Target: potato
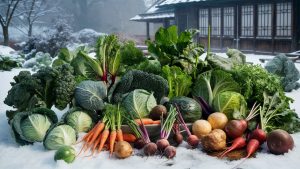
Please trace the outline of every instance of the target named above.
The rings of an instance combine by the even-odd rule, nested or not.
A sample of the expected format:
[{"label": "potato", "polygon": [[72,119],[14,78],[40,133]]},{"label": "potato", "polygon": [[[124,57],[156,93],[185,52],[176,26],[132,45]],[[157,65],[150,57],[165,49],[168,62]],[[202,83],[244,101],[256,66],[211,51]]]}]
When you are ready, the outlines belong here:
[{"label": "potato", "polygon": [[227,116],[224,113],[216,112],[214,113],[213,113],[210,115],[209,115],[208,119],[207,119],[210,124],[211,124],[213,130],[214,129],[224,129],[225,125],[227,124],[228,120]]},{"label": "potato", "polygon": [[133,151],[132,147],[131,146],[128,142],[124,141],[118,141],[115,145],[114,152],[115,150],[115,155],[119,158],[123,159],[128,157],[132,155]]},{"label": "potato", "polygon": [[201,142],[204,150],[207,151],[218,151],[222,150],[226,148],[226,134],[223,130],[219,129],[214,129],[212,132],[207,135],[202,137]]},{"label": "potato", "polygon": [[193,134],[197,136],[200,140],[204,135],[206,135],[210,133],[212,129],[212,127],[208,121],[204,120],[198,120],[194,122],[192,126],[192,130]]}]

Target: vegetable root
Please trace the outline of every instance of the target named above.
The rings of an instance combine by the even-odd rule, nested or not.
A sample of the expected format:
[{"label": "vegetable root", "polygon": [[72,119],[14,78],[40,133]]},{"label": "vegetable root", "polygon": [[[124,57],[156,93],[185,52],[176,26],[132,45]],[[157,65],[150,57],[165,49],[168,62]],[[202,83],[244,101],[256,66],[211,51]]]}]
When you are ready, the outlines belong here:
[{"label": "vegetable root", "polygon": [[237,137],[239,138],[234,139],[232,145],[220,155],[220,158],[222,158],[227,154],[232,151],[236,149],[243,148],[245,145],[246,147],[246,142],[245,138],[241,137]]}]

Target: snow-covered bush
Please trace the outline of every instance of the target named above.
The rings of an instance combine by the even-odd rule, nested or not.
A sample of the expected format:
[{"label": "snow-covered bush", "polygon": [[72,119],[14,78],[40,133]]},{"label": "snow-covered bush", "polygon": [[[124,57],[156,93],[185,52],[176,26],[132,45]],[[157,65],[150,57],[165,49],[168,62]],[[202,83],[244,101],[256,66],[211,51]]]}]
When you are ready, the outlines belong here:
[{"label": "snow-covered bush", "polygon": [[101,36],[105,35],[104,33],[100,33],[95,31],[96,30],[91,29],[87,29],[87,28],[74,33],[71,35],[74,42],[77,43],[85,43],[89,45],[92,45],[96,43],[97,39]]},{"label": "snow-covered bush", "polygon": [[61,48],[66,47],[68,43],[71,39],[71,31],[72,33],[71,27],[67,24],[63,22],[60,22],[55,25],[55,29],[53,30],[49,29],[49,30],[44,31],[44,33],[37,36],[32,37],[27,43],[24,48],[24,53],[28,53],[35,49],[37,51],[35,52],[40,52],[49,53],[53,58],[58,53]]},{"label": "snow-covered bush", "polygon": [[36,71],[44,67],[49,67],[51,65],[52,61],[52,59],[49,53],[37,52],[34,57],[33,57],[28,60],[27,60],[23,63],[23,67],[26,68],[32,68],[33,71]]}]

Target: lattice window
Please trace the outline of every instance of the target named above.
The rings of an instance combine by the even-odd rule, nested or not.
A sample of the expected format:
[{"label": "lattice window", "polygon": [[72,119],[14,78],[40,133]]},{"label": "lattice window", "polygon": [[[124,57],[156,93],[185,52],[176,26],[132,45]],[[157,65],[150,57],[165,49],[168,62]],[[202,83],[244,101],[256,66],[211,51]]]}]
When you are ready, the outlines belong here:
[{"label": "lattice window", "polygon": [[223,10],[223,20],[224,26],[223,30],[224,32],[224,36],[233,36],[234,34],[234,7],[225,7]]},{"label": "lattice window", "polygon": [[221,8],[212,8],[211,11],[211,34],[214,35],[218,36],[221,35]]},{"label": "lattice window", "polygon": [[276,6],[276,35],[279,36],[283,36],[288,37],[286,36],[291,36],[291,32],[292,26],[291,22],[292,19],[291,14],[292,8],[291,3],[277,3]]},{"label": "lattice window", "polygon": [[253,36],[253,17],[254,19],[253,14],[253,6],[251,5],[247,5],[249,6],[242,6],[241,13],[241,35],[244,36]]},{"label": "lattice window", "polygon": [[202,35],[207,36],[208,34],[208,9],[199,9],[199,35]]},{"label": "lattice window", "polygon": [[258,22],[257,35],[261,37],[271,37],[272,33],[272,5],[270,4],[260,4],[262,5],[258,5]]}]

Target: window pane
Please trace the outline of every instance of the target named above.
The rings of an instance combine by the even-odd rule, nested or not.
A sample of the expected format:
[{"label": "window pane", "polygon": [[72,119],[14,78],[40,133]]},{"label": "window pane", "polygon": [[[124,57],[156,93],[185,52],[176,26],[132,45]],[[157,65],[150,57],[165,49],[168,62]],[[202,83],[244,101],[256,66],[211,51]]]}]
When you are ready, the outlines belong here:
[{"label": "window pane", "polygon": [[211,34],[213,35],[217,35],[217,36],[221,34],[221,8],[212,8],[211,11],[211,30],[212,30]]},{"label": "window pane", "polygon": [[276,35],[279,36],[291,36],[291,3],[277,3],[276,8]]},{"label": "window pane", "polygon": [[257,30],[258,36],[265,37],[269,37],[271,36],[272,28],[272,8],[271,4],[261,4],[263,5],[258,5],[258,28]]},{"label": "window pane", "polygon": [[247,6],[242,6],[241,17],[242,17],[241,20],[242,20],[241,23],[241,35],[244,36],[253,36],[253,6],[251,5]]},{"label": "window pane", "polygon": [[204,35],[207,36],[208,34],[208,9],[200,9],[199,12],[199,33],[200,35]]},{"label": "window pane", "polygon": [[224,35],[227,36],[233,36],[234,34],[234,7],[227,7],[222,10],[224,10],[223,14],[224,16],[223,20],[224,24]]}]

